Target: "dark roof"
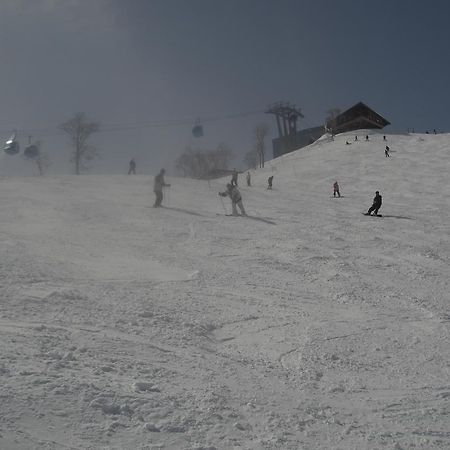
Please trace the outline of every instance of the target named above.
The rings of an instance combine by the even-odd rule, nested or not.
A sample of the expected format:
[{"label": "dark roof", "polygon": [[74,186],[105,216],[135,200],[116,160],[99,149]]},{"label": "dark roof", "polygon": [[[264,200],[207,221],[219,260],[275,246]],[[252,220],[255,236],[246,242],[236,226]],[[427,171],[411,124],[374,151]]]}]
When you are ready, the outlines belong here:
[{"label": "dark roof", "polygon": [[366,128],[371,129],[376,128],[380,129],[391,124],[386,119],[362,102],[361,101],[340,114],[332,121],[328,121],[327,127],[333,129],[334,133],[338,133]]}]

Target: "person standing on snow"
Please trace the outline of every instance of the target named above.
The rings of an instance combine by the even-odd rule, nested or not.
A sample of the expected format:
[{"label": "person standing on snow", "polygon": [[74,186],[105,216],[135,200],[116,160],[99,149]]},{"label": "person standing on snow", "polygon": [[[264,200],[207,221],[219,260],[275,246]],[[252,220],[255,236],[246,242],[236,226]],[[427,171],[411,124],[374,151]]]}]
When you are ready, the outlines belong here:
[{"label": "person standing on snow", "polygon": [[390,147],[386,145],[385,150],[385,157],[390,157],[389,153],[390,149]]},{"label": "person standing on snow", "polygon": [[156,197],[154,207],[160,207],[163,199],[163,187],[170,187],[170,184],[165,183],[164,177],[165,171],[165,169],[161,169],[160,173],[156,176],[155,175],[154,184],[154,189],[153,189]]},{"label": "person standing on snow", "polygon": [[337,197],[336,196],[337,193],[338,197],[342,196],[340,195],[339,186],[337,181],[335,181],[333,185],[333,197]]},{"label": "person standing on snow", "polygon": [[242,202],[242,198],[240,192],[236,186],[234,186],[230,183],[228,183],[227,186],[227,190],[223,192],[219,192],[219,195],[223,197],[229,196],[231,200],[232,204],[232,215],[237,216],[238,214],[237,210],[236,205],[240,207],[241,215],[245,216],[247,215],[246,213]]},{"label": "person standing on snow", "polygon": [[251,186],[251,177],[250,172],[247,172],[246,178],[247,184],[247,186]]},{"label": "person standing on snow", "polygon": [[231,181],[231,184],[234,186],[238,186],[238,173],[236,169],[233,169]]},{"label": "person standing on snow", "polygon": [[269,177],[268,180],[268,185],[267,189],[272,190],[273,176],[273,175]]},{"label": "person standing on snow", "polygon": [[382,197],[379,193],[379,191],[376,191],[372,206],[370,207],[368,211],[365,215],[371,215],[372,212],[374,212],[373,216],[374,215],[378,215],[378,211],[380,208],[382,204]]},{"label": "person standing on snow", "polygon": [[136,174],[136,170],[135,172],[136,167],[136,163],[134,158],[132,158],[129,163],[129,168],[128,175],[131,174]]}]

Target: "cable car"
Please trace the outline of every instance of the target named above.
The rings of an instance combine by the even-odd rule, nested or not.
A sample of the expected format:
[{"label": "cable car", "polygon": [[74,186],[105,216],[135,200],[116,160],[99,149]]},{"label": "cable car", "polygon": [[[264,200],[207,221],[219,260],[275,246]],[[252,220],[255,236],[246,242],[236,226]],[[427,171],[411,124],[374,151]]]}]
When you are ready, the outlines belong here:
[{"label": "cable car", "polygon": [[5,153],[9,154],[10,155],[14,155],[20,152],[20,146],[18,142],[16,140],[16,132],[14,132],[10,139],[6,141],[4,148]]},{"label": "cable car", "polygon": [[193,128],[192,127],[192,132],[193,136],[198,138],[203,136],[203,127],[200,122],[201,121],[197,121]]}]

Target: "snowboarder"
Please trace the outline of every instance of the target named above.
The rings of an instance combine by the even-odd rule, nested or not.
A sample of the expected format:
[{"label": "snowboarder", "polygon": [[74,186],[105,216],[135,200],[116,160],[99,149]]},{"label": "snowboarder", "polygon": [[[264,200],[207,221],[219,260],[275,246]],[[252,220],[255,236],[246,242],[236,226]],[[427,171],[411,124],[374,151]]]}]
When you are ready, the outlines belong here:
[{"label": "snowboarder", "polygon": [[390,157],[389,153],[390,149],[390,147],[386,145],[385,150],[385,157]]},{"label": "snowboarder", "polygon": [[251,186],[251,177],[250,172],[247,172],[246,178],[247,184],[247,186]]},{"label": "snowboarder", "polygon": [[337,181],[335,181],[333,185],[333,197],[337,197],[336,196],[337,193],[338,197],[341,197],[339,189],[339,186]]},{"label": "snowboarder", "polygon": [[377,216],[378,215],[378,211],[380,208],[382,204],[382,197],[379,193],[379,191],[376,191],[372,206],[369,209],[365,215],[371,215],[372,211],[373,212],[375,213],[373,215]]},{"label": "snowboarder", "polygon": [[233,169],[231,181],[231,184],[234,186],[238,186],[238,173],[236,169]]},{"label": "snowboarder", "polygon": [[229,196],[231,200],[232,204],[232,215],[237,216],[238,214],[237,210],[236,205],[239,206],[241,213],[242,217],[247,215],[244,208],[242,201],[242,198],[240,192],[236,186],[234,186],[230,183],[228,183],[227,186],[227,190],[223,192],[219,192],[219,195],[223,197]]},{"label": "snowboarder", "polygon": [[267,189],[272,190],[273,175],[269,177],[268,180],[268,185]]},{"label": "snowboarder", "polygon": [[134,158],[132,158],[129,163],[129,169],[128,174],[136,174],[135,168],[136,170],[136,164]]},{"label": "snowboarder", "polygon": [[155,175],[154,184],[154,192],[156,196],[154,207],[161,207],[161,205],[163,198],[163,187],[170,187],[170,184],[165,183],[164,177],[165,171],[165,169],[161,169],[160,173],[156,176]]}]

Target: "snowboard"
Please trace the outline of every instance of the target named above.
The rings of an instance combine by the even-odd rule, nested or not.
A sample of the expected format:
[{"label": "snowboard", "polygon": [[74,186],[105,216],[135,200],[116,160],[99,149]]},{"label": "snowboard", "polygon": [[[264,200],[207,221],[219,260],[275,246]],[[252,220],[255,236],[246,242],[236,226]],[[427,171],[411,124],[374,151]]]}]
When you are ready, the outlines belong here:
[{"label": "snowboard", "polygon": [[372,214],[362,213],[363,215],[373,217],[384,217],[380,214]]}]

